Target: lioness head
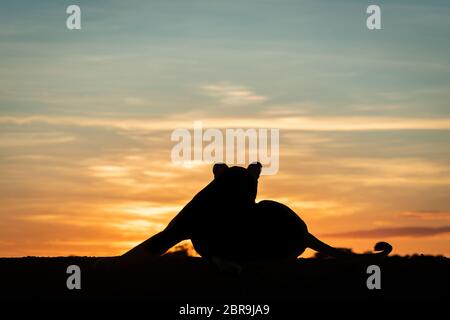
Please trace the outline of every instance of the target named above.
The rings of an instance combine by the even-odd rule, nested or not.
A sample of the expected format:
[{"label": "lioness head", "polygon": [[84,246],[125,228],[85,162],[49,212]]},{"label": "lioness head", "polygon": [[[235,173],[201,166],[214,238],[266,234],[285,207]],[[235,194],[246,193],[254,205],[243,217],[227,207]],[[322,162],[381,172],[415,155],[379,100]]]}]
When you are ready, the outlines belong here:
[{"label": "lioness head", "polygon": [[228,195],[230,197],[229,201],[238,201],[242,203],[246,203],[249,202],[254,203],[256,198],[258,181],[261,171],[262,165],[258,162],[250,164],[247,168],[234,166],[230,167],[223,163],[214,164],[213,171],[216,186],[219,190],[220,193]]}]

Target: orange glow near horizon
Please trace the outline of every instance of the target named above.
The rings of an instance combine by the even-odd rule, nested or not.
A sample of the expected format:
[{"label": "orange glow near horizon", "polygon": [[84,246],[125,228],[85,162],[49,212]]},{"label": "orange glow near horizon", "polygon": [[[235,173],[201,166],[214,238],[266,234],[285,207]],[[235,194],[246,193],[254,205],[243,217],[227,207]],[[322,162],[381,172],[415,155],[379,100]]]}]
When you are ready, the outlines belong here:
[{"label": "orange glow near horizon", "polygon": [[[212,179],[211,165],[179,166],[173,165],[170,160],[170,132],[151,131],[154,141],[159,141],[157,148],[151,147],[146,138],[140,138],[135,131],[124,130],[121,135],[141,143],[140,147],[130,146],[125,142],[110,141],[108,136],[103,137],[104,141],[97,141],[95,136],[79,134],[75,139],[49,141],[49,134],[43,141],[42,134],[31,133],[15,135],[14,145],[2,146],[16,153],[3,159],[2,195],[0,249],[0,256],[24,256],[29,255],[48,256],[85,255],[105,256],[119,255],[163,228],[194,195]],[[280,170],[277,175],[260,177],[258,200],[273,199],[289,205],[306,221],[311,232],[334,246],[352,248],[358,252],[371,250],[376,241],[389,241],[394,245],[396,254],[411,254],[416,253],[448,255],[448,231],[438,229],[448,222],[448,213],[436,210],[422,211],[414,208],[414,197],[422,197],[417,205],[426,200],[428,195],[421,192],[450,183],[448,167],[417,158],[397,158],[381,159],[333,155],[332,161],[326,160],[327,147],[332,146],[330,135],[299,131],[285,131],[280,153]],[[104,154],[86,146],[90,139],[113,146],[116,151]],[[372,230],[372,235],[368,237],[344,233]],[[71,127],[64,127],[67,136],[76,136]],[[415,227],[426,229],[404,231],[396,229]],[[391,228],[400,234],[385,234]],[[293,137],[300,142],[293,145]]]}]

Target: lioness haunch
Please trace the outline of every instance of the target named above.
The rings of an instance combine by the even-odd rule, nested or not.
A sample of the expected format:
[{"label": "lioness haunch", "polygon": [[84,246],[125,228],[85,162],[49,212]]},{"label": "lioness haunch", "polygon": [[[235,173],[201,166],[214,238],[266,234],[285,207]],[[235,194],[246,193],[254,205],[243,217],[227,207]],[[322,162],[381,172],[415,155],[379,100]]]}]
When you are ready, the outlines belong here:
[{"label": "lioness haunch", "polygon": [[[201,256],[211,258],[217,257],[235,262],[261,260],[295,258],[302,254],[307,247],[319,252],[336,257],[346,256],[350,254],[346,251],[327,245],[308,232],[306,224],[296,213],[286,206],[278,202],[266,200],[255,203],[258,179],[261,171],[261,163],[253,163],[246,168],[238,167],[229,167],[225,164],[215,164],[213,168],[214,179],[189,202],[164,230],[140,244],[123,255],[125,257],[143,254],[149,254],[160,255],[182,240],[191,239],[195,249]],[[375,245],[376,255],[388,255],[392,250],[392,246],[385,242],[380,242]]]}]

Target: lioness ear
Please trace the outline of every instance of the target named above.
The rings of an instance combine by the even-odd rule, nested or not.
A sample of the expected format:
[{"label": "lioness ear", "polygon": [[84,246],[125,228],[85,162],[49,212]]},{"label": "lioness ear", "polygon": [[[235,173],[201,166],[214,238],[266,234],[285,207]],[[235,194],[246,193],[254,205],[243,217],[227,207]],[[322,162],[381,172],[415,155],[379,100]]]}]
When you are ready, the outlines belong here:
[{"label": "lioness ear", "polygon": [[228,168],[228,166],[224,163],[216,163],[215,165],[214,163],[213,170],[214,178],[216,178],[225,172]]},{"label": "lioness ear", "polygon": [[253,162],[255,163],[250,164],[247,169],[252,176],[256,179],[258,179],[260,175],[262,167],[261,163],[257,162]]}]

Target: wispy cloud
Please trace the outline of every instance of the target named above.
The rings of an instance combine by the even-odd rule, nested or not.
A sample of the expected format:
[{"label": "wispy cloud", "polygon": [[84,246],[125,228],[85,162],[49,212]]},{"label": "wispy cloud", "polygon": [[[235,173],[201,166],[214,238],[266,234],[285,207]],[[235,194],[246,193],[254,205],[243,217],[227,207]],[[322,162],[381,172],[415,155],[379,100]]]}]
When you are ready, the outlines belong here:
[{"label": "wispy cloud", "polygon": [[368,230],[359,230],[343,232],[335,233],[323,234],[322,236],[326,237],[347,238],[369,238],[392,237],[422,237],[433,236],[448,233],[450,232],[450,226],[443,226],[441,227],[408,227],[386,228],[380,228]]},{"label": "wispy cloud", "polygon": [[122,177],[127,175],[128,173],[128,168],[121,167],[119,166],[103,165],[101,166],[93,166],[89,168],[92,172],[93,170],[93,175],[97,177]]},{"label": "wispy cloud", "polygon": [[[344,179],[348,183],[360,183],[366,186],[400,186],[423,185],[448,185],[450,182],[450,171],[448,166],[434,162],[435,161],[409,157],[375,159],[369,158],[354,158],[335,159],[335,168],[349,169],[353,172],[358,172],[358,174],[347,174]],[[329,178],[337,177],[334,174],[330,174]],[[338,174],[339,178],[342,182],[341,174]],[[362,181],[361,177],[364,177]]]},{"label": "wispy cloud", "polygon": [[[46,123],[52,125],[63,125],[87,127],[110,127],[125,130],[172,130],[178,128],[192,128],[194,120],[203,119],[204,127],[223,128],[277,128],[287,130],[310,131],[372,131],[395,130],[450,130],[450,118],[417,118],[399,117],[395,118],[389,117],[275,117],[270,119],[259,117],[209,117],[198,114],[194,116],[190,115],[173,117],[149,118],[104,118],[69,116],[0,116],[0,124],[17,124]],[[178,120],[182,117],[186,120]]]},{"label": "wispy cloud", "polygon": [[399,214],[402,217],[414,218],[422,220],[450,220],[450,211],[428,210],[424,210],[419,211],[411,211],[403,212]]},{"label": "wispy cloud", "polygon": [[0,143],[0,147],[25,146],[50,145],[48,144],[58,144],[71,142],[76,140],[76,137],[60,132],[50,132],[40,133],[24,132],[19,133],[2,133]]},{"label": "wispy cloud", "polygon": [[208,96],[217,98],[219,102],[225,105],[240,106],[253,104],[263,102],[269,99],[265,96],[259,95],[255,93],[248,88],[244,86],[238,86],[225,83],[216,84],[208,85],[201,86],[202,93]]},{"label": "wispy cloud", "polygon": [[140,107],[147,106],[151,103],[145,99],[140,97],[135,97],[132,96],[124,98],[124,101],[125,105],[132,107]]}]

